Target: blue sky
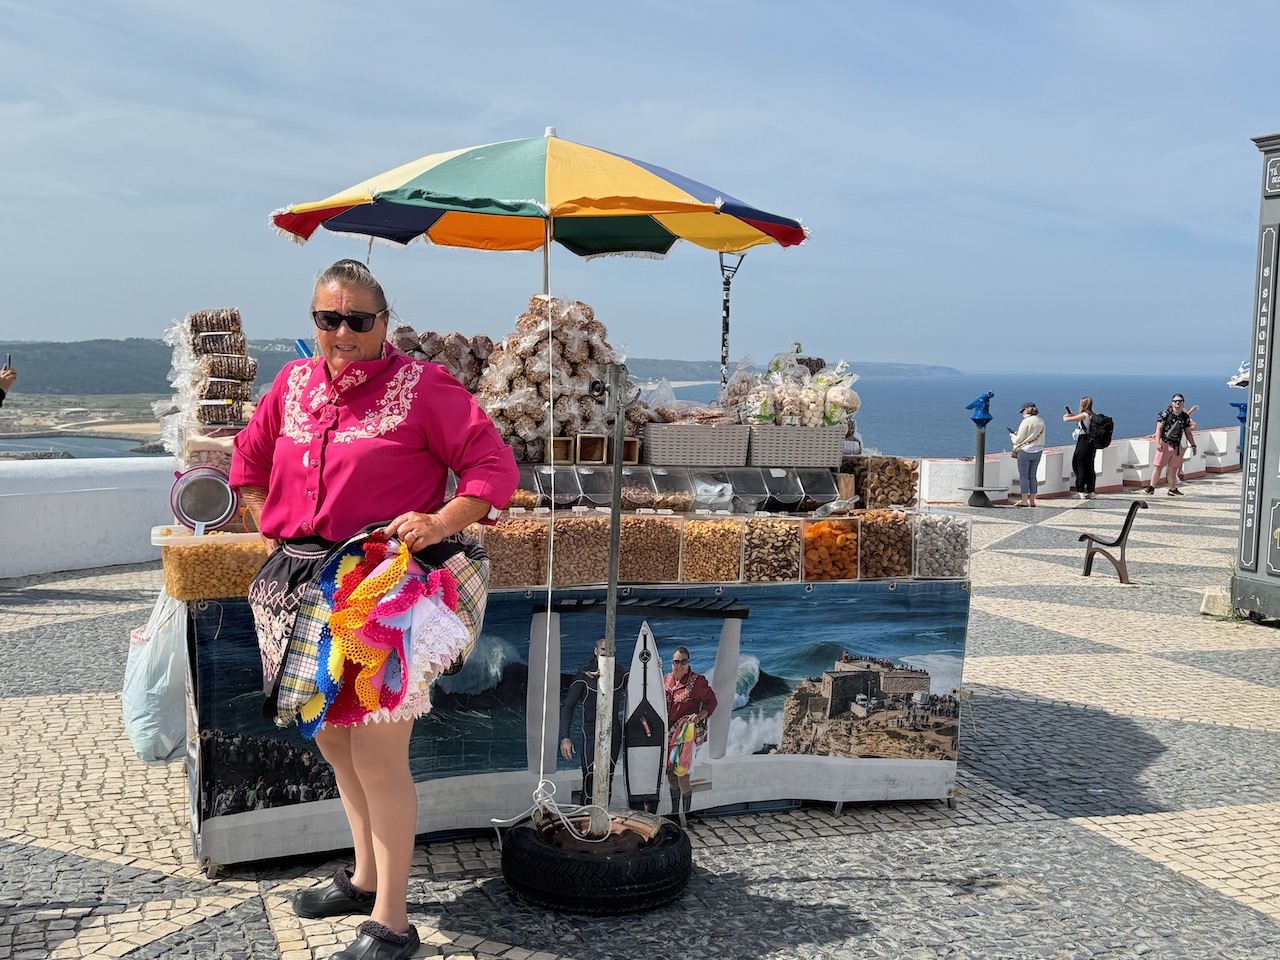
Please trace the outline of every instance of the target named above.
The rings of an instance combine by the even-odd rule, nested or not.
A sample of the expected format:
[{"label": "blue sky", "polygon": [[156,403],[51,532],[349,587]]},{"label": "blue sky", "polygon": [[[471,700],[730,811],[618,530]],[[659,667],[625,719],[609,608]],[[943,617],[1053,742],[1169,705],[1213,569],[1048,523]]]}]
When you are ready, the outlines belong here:
[{"label": "blue sky", "polygon": [[[562,137],[642,158],[711,184],[758,207],[804,220],[812,239],[798,249],[756,248],[733,279],[731,353],[763,361],[799,340],[808,353],[835,359],[946,364],[968,371],[1231,373],[1248,352],[1262,158],[1250,138],[1280,132],[1272,2],[978,2],[690,0],[628,3],[404,2],[111,2],[0,0],[0,196],[6,287],[0,318],[5,339],[159,338],[172,320],[198,308],[238,306],[250,337],[308,337],[311,277],[335,258],[366,255],[365,244],[321,231],[304,247],[277,237],[266,224],[273,208],[319,198],[429,152],[541,134],[551,124]],[[561,248],[552,253],[552,293],[588,301],[628,355],[719,360],[721,281],[716,254],[683,243],[664,261],[611,258],[583,263]],[[405,249],[375,245],[371,263],[401,316],[418,328],[504,336],[542,281],[540,254],[466,252],[417,244]]]}]

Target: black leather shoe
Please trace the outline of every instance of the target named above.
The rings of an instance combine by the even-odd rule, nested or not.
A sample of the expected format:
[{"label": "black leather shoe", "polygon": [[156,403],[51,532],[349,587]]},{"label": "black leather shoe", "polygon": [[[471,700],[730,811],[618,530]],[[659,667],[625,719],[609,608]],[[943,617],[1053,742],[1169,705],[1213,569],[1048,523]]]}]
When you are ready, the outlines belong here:
[{"label": "black leather shoe", "polygon": [[406,935],[397,934],[381,924],[373,921],[368,921],[360,925],[358,938],[348,947],[332,956],[332,960],[408,960],[418,952],[421,943],[415,927],[411,925]]},{"label": "black leather shoe", "polygon": [[292,906],[296,915],[310,919],[349,914],[371,914],[377,894],[358,889],[351,882],[348,870],[341,869],[336,872],[332,881],[326,886],[297,891],[292,897]]}]

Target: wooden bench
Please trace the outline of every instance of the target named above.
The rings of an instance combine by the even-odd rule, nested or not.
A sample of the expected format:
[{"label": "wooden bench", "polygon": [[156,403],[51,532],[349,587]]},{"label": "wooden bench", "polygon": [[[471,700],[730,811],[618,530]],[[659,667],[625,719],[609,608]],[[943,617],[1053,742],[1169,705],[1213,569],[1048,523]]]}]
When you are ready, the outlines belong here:
[{"label": "wooden bench", "polygon": [[[1090,576],[1095,554],[1100,554],[1108,559],[1115,566],[1121,583],[1130,584],[1125,555],[1127,542],[1137,511],[1148,507],[1148,502],[1136,499],[1131,504],[1119,534],[1115,539],[1108,540],[1089,534],[1081,534],[1078,539],[1086,544],[1086,551],[1082,576]],[[1109,551],[1118,547],[1118,557]]]}]

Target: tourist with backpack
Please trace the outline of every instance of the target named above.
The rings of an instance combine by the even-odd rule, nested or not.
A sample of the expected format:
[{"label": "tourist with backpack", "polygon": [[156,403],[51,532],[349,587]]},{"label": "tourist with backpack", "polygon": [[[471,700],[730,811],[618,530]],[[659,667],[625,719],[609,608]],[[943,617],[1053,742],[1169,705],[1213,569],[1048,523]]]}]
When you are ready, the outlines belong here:
[{"label": "tourist with backpack", "polygon": [[1072,413],[1068,406],[1063,417],[1064,422],[1073,422],[1078,424],[1073,434],[1076,444],[1072,465],[1075,481],[1076,496],[1080,499],[1093,499],[1095,495],[1096,477],[1096,451],[1110,445],[1114,424],[1112,418],[1094,411],[1092,397],[1086,396],[1081,398],[1079,413]]},{"label": "tourist with backpack", "polygon": [[1144,492],[1149,495],[1154,493],[1160,479],[1161,471],[1165,471],[1169,497],[1186,496],[1177,486],[1183,459],[1183,439],[1190,441],[1190,449],[1194,455],[1197,449],[1194,439],[1192,421],[1184,405],[1183,394],[1174,394],[1169,406],[1158,416],[1155,433],[1156,449],[1152,479]]}]

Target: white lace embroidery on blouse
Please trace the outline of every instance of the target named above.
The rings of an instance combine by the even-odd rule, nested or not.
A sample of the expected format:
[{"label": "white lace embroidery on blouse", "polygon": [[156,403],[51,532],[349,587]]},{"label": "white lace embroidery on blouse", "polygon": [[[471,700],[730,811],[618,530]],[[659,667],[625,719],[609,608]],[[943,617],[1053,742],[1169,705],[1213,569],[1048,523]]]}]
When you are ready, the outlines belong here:
[{"label": "white lace embroidery on blouse", "polygon": [[322,397],[325,389],[323,385],[313,390],[310,398],[304,404],[303,393],[311,376],[312,369],[309,365],[301,364],[292,371],[289,376],[283,404],[283,422],[281,430],[284,436],[297,443],[310,443],[312,436],[310,425],[309,410],[313,409],[319,392]]},{"label": "white lace embroidery on blouse", "polygon": [[411,363],[404,366],[392,377],[383,396],[362,419],[360,423],[340,431],[333,438],[334,443],[348,443],[391,433],[405,422],[411,405],[416,395],[416,388],[421,376],[421,366]]}]

